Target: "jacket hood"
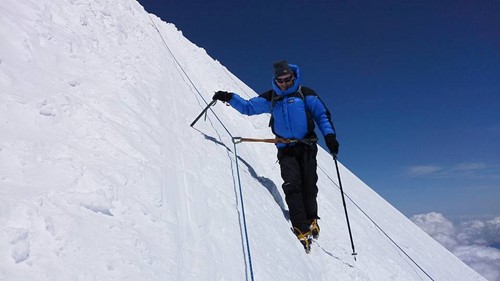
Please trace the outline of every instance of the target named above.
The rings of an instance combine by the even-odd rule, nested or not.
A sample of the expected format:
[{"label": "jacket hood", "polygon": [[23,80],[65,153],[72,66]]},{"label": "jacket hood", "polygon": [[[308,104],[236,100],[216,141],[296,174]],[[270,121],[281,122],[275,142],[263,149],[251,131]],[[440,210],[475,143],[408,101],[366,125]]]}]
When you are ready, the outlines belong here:
[{"label": "jacket hood", "polygon": [[298,91],[301,80],[299,67],[297,65],[289,64],[290,67],[294,73],[295,77],[294,83],[293,86],[284,91],[281,90],[276,83],[273,75],[272,82],[272,87],[276,94],[282,96],[290,94],[292,94]]}]

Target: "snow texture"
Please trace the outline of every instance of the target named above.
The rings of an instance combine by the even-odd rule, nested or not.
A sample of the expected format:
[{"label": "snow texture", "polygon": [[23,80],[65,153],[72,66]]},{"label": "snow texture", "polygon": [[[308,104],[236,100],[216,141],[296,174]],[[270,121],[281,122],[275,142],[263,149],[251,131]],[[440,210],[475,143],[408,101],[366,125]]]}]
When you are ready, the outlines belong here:
[{"label": "snow texture", "polygon": [[[0,7],[0,280],[251,280],[242,219],[242,203],[239,199],[235,150],[230,136],[269,137],[268,116],[246,117],[219,103],[193,129],[189,125],[218,89],[234,91],[248,98],[257,94],[200,48],[187,40],[175,26],[147,13],[135,0],[2,0]],[[319,204],[321,236],[308,256],[291,232],[281,189],[281,181],[273,144],[238,144],[238,158],[254,275],[256,280],[485,280],[402,215],[342,165],[340,167],[358,259],[354,261],[332,158],[323,149],[319,153]]]}]

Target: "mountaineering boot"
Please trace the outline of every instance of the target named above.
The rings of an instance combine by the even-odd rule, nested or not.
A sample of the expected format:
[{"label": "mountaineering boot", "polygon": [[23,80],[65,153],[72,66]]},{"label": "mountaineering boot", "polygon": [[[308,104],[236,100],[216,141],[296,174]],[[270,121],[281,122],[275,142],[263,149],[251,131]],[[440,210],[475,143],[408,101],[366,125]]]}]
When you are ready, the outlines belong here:
[{"label": "mountaineering boot", "polygon": [[320,228],[318,224],[317,219],[311,219],[310,222],[310,231],[312,235],[313,239],[318,239],[319,237]]},{"label": "mountaineering boot", "polygon": [[297,227],[294,227],[293,230],[294,233],[297,237],[303,246],[306,252],[306,253],[310,253],[311,249],[312,238],[311,233],[310,231],[305,232],[301,232]]}]

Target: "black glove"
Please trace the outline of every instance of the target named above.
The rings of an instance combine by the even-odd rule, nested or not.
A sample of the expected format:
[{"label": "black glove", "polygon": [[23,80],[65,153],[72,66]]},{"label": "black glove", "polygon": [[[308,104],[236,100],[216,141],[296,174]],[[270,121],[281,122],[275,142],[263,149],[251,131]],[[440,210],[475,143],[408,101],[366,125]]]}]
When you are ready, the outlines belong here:
[{"label": "black glove", "polygon": [[214,94],[213,99],[214,100],[219,100],[224,102],[228,102],[233,96],[233,93],[228,92],[224,91],[218,91]]},{"label": "black glove", "polygon": [[334,134],[327,134],[325,137],[325,142],[331,154],[335,155],[336,156],[338,154],[339,150],[339,143],[336,138],[336,135]]}]

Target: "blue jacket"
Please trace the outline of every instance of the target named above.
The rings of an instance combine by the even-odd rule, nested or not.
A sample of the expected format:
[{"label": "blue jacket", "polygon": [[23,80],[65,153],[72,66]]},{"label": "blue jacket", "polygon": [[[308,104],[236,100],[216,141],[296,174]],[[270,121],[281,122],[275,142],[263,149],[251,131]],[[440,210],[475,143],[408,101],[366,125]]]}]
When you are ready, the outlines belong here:
[{"label": "blue jacket", "polygon": [[[299,89],[301,80],[300,73],[298,66],[290,64],[291,69],[295,72],[295,80],[294,85],[285,91],[282,91],[276,84],[273,76],[272,83],[273,90],[270,90],[256,97],[246,100],[235,93],[229,101],[230,105],[242,114],[251,115],[266,113],[271,113],[273,118],[272,127],[273,133],[278,137],[290,139],[300,139],[317,137],[314,131],[314,120],[318,125],[324,137],[328,134],[335,134],[335,130],[331,118],[331,114],[317,95],[312,89],[303,86],[300,88],[304,98],[303,100],[297,93]],[[278,147],[283,147],[285,144],[278,144]],[[274,105],[272,104],[273,96],[275,100]]]}]

